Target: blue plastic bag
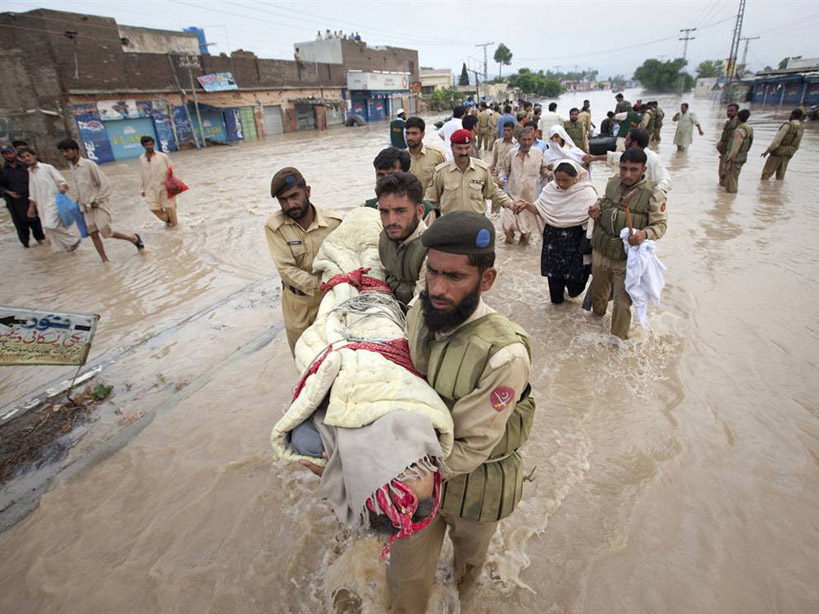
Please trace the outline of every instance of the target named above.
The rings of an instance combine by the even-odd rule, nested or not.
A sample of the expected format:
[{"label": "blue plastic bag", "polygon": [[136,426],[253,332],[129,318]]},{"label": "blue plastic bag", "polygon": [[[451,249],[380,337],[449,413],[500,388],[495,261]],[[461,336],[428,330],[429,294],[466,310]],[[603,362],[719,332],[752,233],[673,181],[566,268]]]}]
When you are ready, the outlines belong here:
[{"label": "blue plastic bag", "polygon": [[81,238],[88,238],[88,232],[84,217],[78,203],[63,193],[58,192],[56,196],[56,204],[59,216],[66,227],[70,227],[75,221],[80,234]]}]

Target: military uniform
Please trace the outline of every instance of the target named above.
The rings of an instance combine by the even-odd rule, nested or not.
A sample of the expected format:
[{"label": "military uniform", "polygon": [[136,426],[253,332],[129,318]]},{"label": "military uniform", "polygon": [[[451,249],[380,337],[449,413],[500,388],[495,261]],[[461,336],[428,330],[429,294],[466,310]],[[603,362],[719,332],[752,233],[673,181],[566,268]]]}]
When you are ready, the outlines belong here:
[{"label": "military uniform", "polygon": [[[334,213],[311,205],[315,213],[312,223],[305,229],[282,211],[277,211],[266,222],[265,231],[269,249],[282,281],[282,311],[288,343],[292,354],[298,339],[304,331],[314,321],[322,298],[319,288],[321,279],[319,274],[313,272],[313,261],[323,241],[341,222],[341,217]],[[271,193],[274,197],[283,190],[286,185],[295,185],[303,178],[296,169],[289,167],[279,171],[274,177],[271,186]]]},{"label": "military uniform", "polygon": [[569,121],[564,121],[563,126],[566,132],[571,138],[575,145],[587,153],[589,152],[588,140],[588,136],[586,131],[586,127],[579,119],[575,122]]},{"label": "military uniform", "polygon": [[422,244],[420,238],[427,227],[424,222],[420,221],[415,231],[408,237],[400,243],[389,238],[386,230],[382,230],[379,239],[379,257],[385,272],[385,281],[392,290],[395,297],[405,307],[423,287],[426,271],[426,257],[427,249]]},{"label": "military uniform", "polygon": [[767,181],[775,172],[777,180],[783,180],[790,160],[799,148],[804,130],[802,123],[798,120],[791,120],[781,126],[765,153],[770,154],[763,168],[761,179]]},{"label": "military uniform", "polygon": [[615,115],[623,112],[627,112],[632,110],[632,104],[628,101],[624,100],[617,103],[615,109]]},{"label": "military uniform", "polygon": [[664,111],[658,107],[653,109],[655,117],[654,130],[650,135],[650,145],[654,144],[655,146],[661,142],[661,131],[663,124],[663,120],[665,116]]},{"label": "military uniform", "polygon": [[623,339],[628,338],[631,321],[631,300],[625,288],[625,280],[627,256],[620,234],[621,230],[626,227],[625,208],[629,208],[634,230],[646,230],[647,239],[658,240],[665,234],[667,222],[666,210],[666,194],[650,181],[644,178],[633,186],[627,187],[622,184],[619,176],[614,176],[608,181],[604,198],[598,202],[601,210],[599,219],[595,221],[592,239],[592,271],[593,277],[590,289],[593,310],[596,315],[603,316],[606,312],[612,285],[614,289],[614,298],[611,333]]},{"label": "military uniform", "polygon": [[479,150],[489,150],[494,139],[493,128],[491,124],[491,118],[494,113],[488,109],[483,109],[478,115],[478,137],[477,146]]},{"label": "military uniform", "polygon": [[416,157],[410,149],[410,156],[411,160],[409,172],[415,176],[421,183],[424,191],[429,187],[436,167],[447,160],[443,151],[435,147],[429,146],[422,143],[420,151]]},{"label": "military uniform", "polygon": [[726,176],[725,170],[726,156],[731,145],[734,133],[739,123],[739,119],[735,116],[724,123],[723,129],[719,140],[716,146],[717,150],[720,154],[718,170],[719,180],[719,185],[725,186]]},{"label": "military uniform", "polygon": [[625,151],[625,138],[629,131],[640,127],[642,120],[642,115],[630,110],[626,112],[617,113],[614,119],[620,122],[619,128],[616,137],[616,151],[621,152]]},{"label": "military uniform", "polygon": [[[431,333],[426,326],[421,301],[412,304],[407,317],[407,331],[413,363],[448,406],[454,422],[455,438],[453,450],[444,462],[449,472],[442,491],[439,512],[429,526],[408,538],[394,542],[387,572],[392,611],[399,614],[425,612],[447,527],[454,547],[454,577],[462,596],[479,576],[491,540],[499,521],[512,513],[522,496],[523,468],[519,450],[528,438],[533,422],[535,406],[529,383],[531,364],[531,344],[524,330],[480,301],[476,309],[463,323],[449,331]],[[474,213],[457,213],[436,223],[423,236],[438,232],[423,243],[429,248],[454,253],[486,253],[468,249],[479,245],[494,252],[494,229],[488,219],[481,230],[474,232]],[[470,241],[463,242],[464,236],[471,233]]]},{"label": "military uniform", "polygon": [[724,174],[724,185],[727,193],[736,193],[738,188],[738,180],[742,167],[747,160],[747,155],[753,143],[753,128],[746,123],[740,123],[734,131],[732,135],[732,139],[728,146],[729,148],[725,155]]},{"label": "military uniform", "polygon": [[464,172],[458,168],[454,160],[440,164],[435,170],[433,180],[426,192],[425,199],[437,205],[443,217],[453,211],[473,211],[486,214],[486,199],[492,200],[493,212],[502,207],[511,207],[513,201],[497,186],[490,173],[488,165],[482,161],[471,157],[469,165]]}]

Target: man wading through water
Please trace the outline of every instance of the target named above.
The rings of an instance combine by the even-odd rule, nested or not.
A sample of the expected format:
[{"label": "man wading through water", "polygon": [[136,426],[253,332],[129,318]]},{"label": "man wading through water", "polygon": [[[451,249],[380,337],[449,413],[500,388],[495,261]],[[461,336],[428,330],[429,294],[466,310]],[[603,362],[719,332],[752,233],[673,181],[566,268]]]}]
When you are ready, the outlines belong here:
[{"label": "man wading through water", "polygon": [[393,614],[425,613],[447,528],[454,547],[454,577],[462,599],[477,580],[499,520],[511,515],[522,494],[523,463],[518,450],[527,440],[532,425],[535,407],[529,384],[531,348],[528,335],[520,327],[485,304],[481,294],[490,290],[496,278],[493,223],[483,214],[458,210],[442,217],[421,235],[421,242],[428,251],[425,289],[412,304],[407,315],[407,333],[412,361],[450,409],[455,427],[454,449],[444,463],[449,473],[444,485],[439,512],[430,525],[406,539],[397,540],[393,546],[387,576]]}]

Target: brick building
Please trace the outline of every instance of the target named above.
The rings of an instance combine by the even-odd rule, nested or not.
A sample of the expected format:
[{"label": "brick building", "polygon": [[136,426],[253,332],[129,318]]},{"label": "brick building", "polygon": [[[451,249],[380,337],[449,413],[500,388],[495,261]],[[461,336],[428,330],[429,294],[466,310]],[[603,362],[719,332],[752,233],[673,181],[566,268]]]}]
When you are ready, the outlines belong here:
[{"label": "brick building", "polygon": [[[417,51],[404,49],[369,49],[363,42],[337,41],[354,44],[339,62],[309,61],[297,52],[295,60],[262,59],[242,50],[216,56],[201,53],[203,45],[196,32],[178,32],[118,25],[112,18],[40,9],[22,13],[0,13],[0,80],[0,143],[21,138],[36,147],[46,161],[59,160],[54,143],[68,135],[82,142],[89,157],[106,162],[140,155],[139,137],[149,133],[165,152],[191,146],[204,135],[208,142],[251,141],[288,131],[322,128],[343,122],[350,105],[347,89],[347,70],[402,69],[417,76]],[[229,73],[216,83],[229,84],[230,90],[206,91],[196,77]],[[193,90],[200,106],[198,116],[193,101]]]}]

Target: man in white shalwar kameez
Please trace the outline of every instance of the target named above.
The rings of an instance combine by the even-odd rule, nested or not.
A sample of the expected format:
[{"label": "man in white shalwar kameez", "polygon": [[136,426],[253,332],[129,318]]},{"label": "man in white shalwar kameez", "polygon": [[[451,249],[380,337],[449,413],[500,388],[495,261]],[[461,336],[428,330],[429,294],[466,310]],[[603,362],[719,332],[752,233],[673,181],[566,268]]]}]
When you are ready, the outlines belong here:
[{"label": "man in white shalwar kameez", "polygon": [[[502,175],[507,182],[509,195],[516,201],[522,200],[532,203],[538,198],[540,180],[550,180],[552,174],[548,167],[544,154],[538,149],[533,147],[535,136],[533,127],[527,127],[521,132],[518,142],[519,146],[507,153],[502,166]],[[536,216],[526,209],[514,214],[511,209],[504,209],[501,214],[501,220],[507,244],[513,244],[516,231],[520,234],[520,245],[527,245],[532,232],[537,230]]]},{"label": "man in white shalwar kameez", "polygon": [[29,177],[29,195],[30,203],[28,213],[29,219],[39,215],[42,225],[49,240],[53,251],[58,252],[69,252],[74,250],[80,245],[80,239],[74,232],[64,225],[59,215],[56,204],[57,193],[66,193],[69,187],[63,176],[55,167],[37,160],[35,151],[28,147],[23,147],[18,150],[18,155],[22,162],[28,167]]},{"label": "man in white shalwar kameez", "polygon": [[677,126],[674,141],[678,151],[685,152],[693,140],[693,130],[695,125],[701,137],[705,135],[701,128],[698,118],[694,113],[689,111],[689,105],[686,103],[681,103],[680,112],[674,115],[672,121],[677,122]]}]

